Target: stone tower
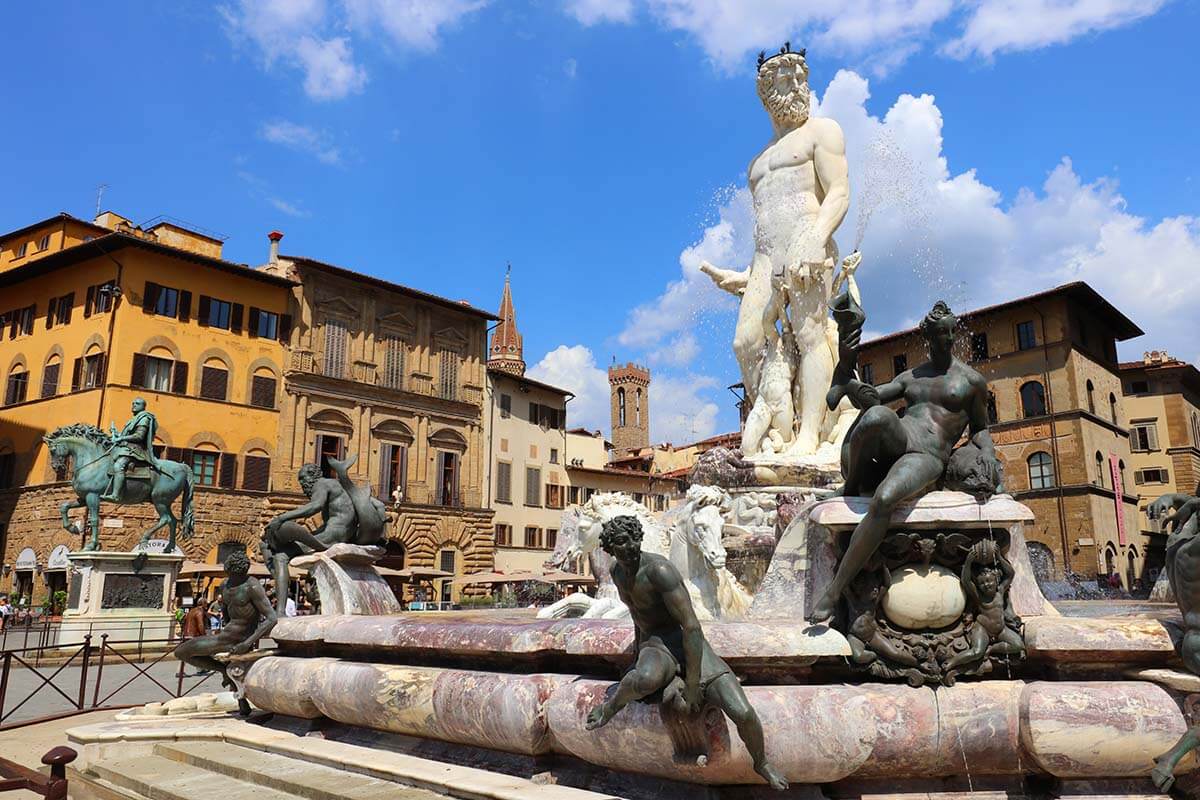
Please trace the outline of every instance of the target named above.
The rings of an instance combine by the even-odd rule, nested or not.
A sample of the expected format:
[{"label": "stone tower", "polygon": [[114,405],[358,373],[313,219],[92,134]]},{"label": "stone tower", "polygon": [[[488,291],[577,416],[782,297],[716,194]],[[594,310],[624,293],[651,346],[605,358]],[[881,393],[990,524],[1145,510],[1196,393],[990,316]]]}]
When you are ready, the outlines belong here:
[{"label": "stone tower", "polygon": [[620,456],[649,445],[649,402],[648,389],[650,382],[650,371],[645,367],[631,363],[621,365],[615,364],[608,369],[611,400],[612,441],[616,455]]},{"label": "stone tower", "polygon": [[527,365],[523,359],[523,341],[516,324],[514,308],[511,295],[510,275],[506,274],[502,298],[498,314],[502,319],[494,329],[489,350],[487,365],[489,369],[495,369],[519,376],[523,376]]}]

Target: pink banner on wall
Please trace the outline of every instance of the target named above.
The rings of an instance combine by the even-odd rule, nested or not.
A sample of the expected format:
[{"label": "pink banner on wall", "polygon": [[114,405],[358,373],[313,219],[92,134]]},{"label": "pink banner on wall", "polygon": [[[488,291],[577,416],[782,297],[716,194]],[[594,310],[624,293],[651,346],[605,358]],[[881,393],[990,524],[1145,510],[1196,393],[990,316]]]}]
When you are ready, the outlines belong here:
[{"label": "pink banner on wall", "polygon": [[1112,483],[1114,490],[1114,501],[1119,544],[1123,546],[1127,544],[1126,528],[1123,510],[1123,478],[1118,457],[1110,453],[1109,461]]}]

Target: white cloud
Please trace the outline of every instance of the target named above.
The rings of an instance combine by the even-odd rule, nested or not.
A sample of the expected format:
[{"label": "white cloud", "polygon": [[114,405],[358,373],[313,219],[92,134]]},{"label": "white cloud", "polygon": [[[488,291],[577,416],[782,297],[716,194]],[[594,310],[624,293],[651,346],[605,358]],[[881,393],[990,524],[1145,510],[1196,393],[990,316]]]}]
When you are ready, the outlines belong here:
[{"label": "white cloud", "polygon": [[634,11],[633,0],[568,0],[565,4],[566,10],[580,22],[585,25],[591,25],[603,22],[628,22],[632,20]]},{"label": "white cloud", "polygon": [[721,386],[718,381],[709,376],[689,374],[678,376],[653,374],[650,386],[650,415],[651,439],[653,443],[666,442],[684,444],[708,437],[717,432],[718,405],[707,395]]},{"label": "white cloud", "polygon": [[311,216],[310,213],[295,205],[277,197],[271,197],[267,200],[272,206],[282,213],[293,217],[302,218]]},{"label": "white cloud", "polygon": [[[862,57],[875,73],[892,69],[931,40],[950,31],[957,37],[942,46],[943,53],[959,58],[978,54],[986,57],[1000,51],[1028,50],[1063,43],[1087,33],[1118,27],[1158,11],[1167,0],[949,0],[812,0],[802,3],[786,0],[641,0],[642,5],[665,27],[689,34],[718,66],[728,71],[748,64],[753,51],[776,48],[785,39],[852,57]],[[565,10],[586,26],[602,22],[632,22],[638,9],[632,0],[568,0]]]},{"label": "white cloud", "polygon": [[584,427],[590,430],[601,429],[608,437],[610,430],[610,416],[609,385],[606,371],[598,367],[591,350],[582,345],[561,345],[546,354],[541,360],[526,371],[530,378],[573,392],[576,396],[568,402],[568,425],[572,427]]},{"label": "white cloud", "polygon": [[651,366],[663,365],[679,367],[687,367],[700,353],[700,346],[694,334],[690,331],[684,331],[675,336],[662,347],[650,352],[647,359]]},{"label": "white cloud", "polygon": [[343,37],[328,39],[320,39],[305,35],[296,43],[295,52],[305,71],[304,88],[307,95],[316,100],[330,100],[361,92],[367,81],[367,71],[354,63],[348,40]]},{"label": "white cloud", "polygon": [[311,155],[323,163],[331,165],[341,164],[341,152],[333,143],[330,136],[326,133],[309,127],[285,120],[276,120],[262,124],[259,133],[260,137],[269,142],[281,145],[293,150]]},{"label": "white cloud", "polygon": [[456,24],[465,16],[486,6],[489,0],[343,0],[350,28],[357,32],[368,33],[378,28],[383,30],[398,47],[422,51],[430,51],[436,48],[439,42],[438,37],[441,31]]},{"label": "white cloud", "polygon": [[340,99],[363,91],[368,79],[367,70],[356,62],[350,34],[369,37],[380,31],[396,47],[402,50],[431,51],[437,47],[440,33],[458,22],[465,16],[487,5],[488,0],[339,0],[331,3],[324,0],[237,0],[218,9],[230,37],[255,48],[267,70],[279,63],[302,72],[305,92],[312,99],[322,101]]},{"label": "white cloud", "polygon": [[725,198],[718,210],[719,220],[706,229],[700,239],[682,252],[679,258],[682,276],[668,284],[666,291],[653,302],[635,308],[618,338],[619,343],[627,347],[648,347],[662,342],[668,335],[693,328],[702,314],[715,309],[732,309],[737,305],[734,297],[716,288],[711,279],[698,269],[704,259],[719,267],[739,270],[747,266],[753,251],[753,211],[749,192],[745,189],[718,192],[717,202]]},{"label": "white cloud", "polygon": [[1155,13],[1165,5],[1166,0],[985,0],[974,6],[961,35],[944,46],[942,51],[959,59],[975,54],[989,58],[998,52],[1028,50],[1067,42],[1082,35],[1120,27]]}]

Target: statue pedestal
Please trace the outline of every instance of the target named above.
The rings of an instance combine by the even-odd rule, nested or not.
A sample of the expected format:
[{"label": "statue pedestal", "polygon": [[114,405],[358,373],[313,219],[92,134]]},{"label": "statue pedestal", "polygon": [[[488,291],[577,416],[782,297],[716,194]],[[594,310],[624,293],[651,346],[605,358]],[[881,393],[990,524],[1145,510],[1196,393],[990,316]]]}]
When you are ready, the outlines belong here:
[{"label": "statue pedestal", "polygon": [[[837,561],[834,537],[847,535],[865,515],[870,499],[863,497],[836,497],[808,503],[800,508],[782,535],[750,614],[751,619],[805,618],[833,576]],[[1008,556],[1016,573],[1011,588],[1013,610],[1021,617],[1059,614],[1041,593],[1034,578],[1023,533],[1024,525],[1035,518],[1030,510],[1007,495],[996,495],[984,503],[962,492],[936,491],[897,506],[889,526],[889,535],[893,530],[946,532],[954,530],[1006,532],[1010,538]]]},{"label": "statue pedestal", "polygon": [[376,615],[399,614],[402,609],[391,588],[375,570],[373,564],[385,554],[383,548],[372,546],[367,547],[338,543],[324,551],[291,559],[290,565],[310,572],[316,580],[323,615]]},{"label": "statue pedestal", "polygon": [[125,642],[135,647],[138,640],[166,640],[173,634],[175,585],[185,557],[181,554],[87,551],[68,554],[71,564],[68,605],[64,614],[59,636],[59,645],[79,644],[89,632],[94,644],[98,644],[102,635],[107,634],[110,645]]}]

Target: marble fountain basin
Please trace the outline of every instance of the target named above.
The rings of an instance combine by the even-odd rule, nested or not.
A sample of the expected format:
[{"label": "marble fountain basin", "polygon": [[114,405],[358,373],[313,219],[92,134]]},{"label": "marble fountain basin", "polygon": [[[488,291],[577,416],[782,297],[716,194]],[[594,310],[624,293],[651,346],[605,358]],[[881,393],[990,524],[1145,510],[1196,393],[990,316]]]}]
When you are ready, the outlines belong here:
[{"label": "marble fountain basin", "polygon": [[[961,776],[964,757],[976,775],[1040,774],[1063,779],[1129,778],[1148,775],[1154,757],[1169,748],[1187,727],[1177,693],[1152,682],[1122,678],[1129,668],[1169,665],[1174,653],[1169,633],[1159,621],[1146,619],[1086,619],[1042,615],[1027,621],[1028,658],[1020,673],[937,688],[855,682],[844,661],[850,650],[843,636],[824,626],[809,627],[786,621],[705,623],[706,637],[742,679],[764,725],[769,754],[793,783],[819,783],[878,778],[929,778]],[[671,729],[655,705],[634,703],[598,732],[585,730],[585,718],[632,659],[633,629],[628,622],[593,620],[536,620],[520,613],[471,613],[281,618],[273,634],[278,650],[252,664],[246,679],[247,697],[255,706],[287,716],[336,722],[475,748],[527,756],[557,755],[628,773],[711,785],[759,783],[740,737],[723,716],[710,709],[702,721],[709,756],[704,767],[676,753]]]}]

